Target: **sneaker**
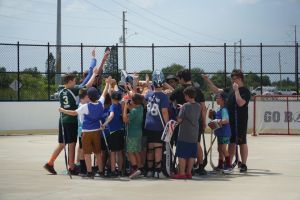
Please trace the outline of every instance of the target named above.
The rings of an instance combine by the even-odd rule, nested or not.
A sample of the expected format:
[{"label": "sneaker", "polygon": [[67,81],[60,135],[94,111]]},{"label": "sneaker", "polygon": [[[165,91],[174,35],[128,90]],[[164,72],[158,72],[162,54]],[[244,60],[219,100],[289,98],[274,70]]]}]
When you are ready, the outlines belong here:
[{"label": "sneaker", "polygon": [[181,175],[183,174],[174,174],[176,175],[172,175],[171,178],[174,179],[186,179],[187,178],[186,174]]},{"label": "sneaker", "polygon": [[110,178],[118,178],[119,176],[119,172],[117,171],[112,171],[110,174]]},{"label": "sneaker", "polygon": [[154,171],[154,177],[160,179],[166,179],[167,177],[162,173],[164,172],[159,171],[161,172],[156,171],[155,173]]},{"label": "sneaker", "polygon": [[231,174],[233,171],[234,170],[230,167],[226,167],[223,169],[223,173],[226,174]]},{"label": "sneaker", "polygon": [[133,171],[129,177],[131,179],[137,178],[141,173],[142,172],[138,169],[134,171],[134,173]]},{"label": "sneaker", "polygon": [[154,176],[154,175],[153,171],[147,171],[146,176],[148,178],[153,178]]},{"label": "sneaker", "polygon": [[81,177],[83,178],[90,179],[94,179],[94,175],[93,172],[88,172]]},{"label": "sneaker", "polygon": [[217,171],[218,171],[218,172],[223,170],[223,167],[222,166],[218,166],[216,167],[212,170]]},{"label": "sneaker", "polygon": [[186,178],[188,179],[192,179],[192,174],[186,174]]},{"label": "sneaker", "polygon": [[195,172],[198,174],[200,175],[198,176],[206,175],[207,175],[207,174],[206,170],[202,168],[198,168]]},{"label": "sneaker", "polygon": [[246,164],[241,164],[240,172],[242,173],[247,172],[247,168]]},{"label": "sneaker", "polygon": [[74,169],[69,168],[69,171],[71,175],[78,175],[80,172],[80,168],[79,170],[74,167]]},{"label": "sneaker", "polygon": [[240,160],[238,163],[238,168],[242,168],[241,167],[242,164]]},{"label": "sneaker", "polygon": [[45,170],[46,169],[50,174],[56,175],[57,173],[54,168],[54,166],[52,166],[47,163],[43,166]]}]

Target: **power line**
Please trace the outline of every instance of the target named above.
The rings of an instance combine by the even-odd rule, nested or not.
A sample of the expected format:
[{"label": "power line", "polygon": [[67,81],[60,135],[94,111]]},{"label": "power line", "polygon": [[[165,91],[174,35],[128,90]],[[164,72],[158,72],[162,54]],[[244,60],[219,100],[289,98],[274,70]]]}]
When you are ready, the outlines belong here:
[{"label": "power line", "polygon": [[[176,35],[180,36],[184,38],[187,38],[187,36],[183,34],[178,33],[175,31],[167,27],[162,25],[163,24],[158,23],[154,20],[148,18],[143,15],[142,15],[135,11],[129,8],[118,2],[114,0],[111,0],[115,3],[128,10],[140,17],[141,17],[149,21],[154,24],[155,24],[160,27]],[[190,41],[184,40],[188,43]]]},{"label": "power line", "polygon": [[149,13],[167,22],[176,26],[179,26],[185,29],[185,30],[189,30],[189,31],[194,33],[198,35],[201,35],[205,37],[220,41],[221,41],[225,42],[223,41],[234,42],[232,41],[226,40],[224,39],[209,35],[202,33],[198,31],[196,31],[188,27],[181,24],[179,24],[169,20],[169,19],[163,17],[147,9],[142,7],[135,3],[129,0],[126,0],[137,7],[139,7],[139,8],[144,10]]}]

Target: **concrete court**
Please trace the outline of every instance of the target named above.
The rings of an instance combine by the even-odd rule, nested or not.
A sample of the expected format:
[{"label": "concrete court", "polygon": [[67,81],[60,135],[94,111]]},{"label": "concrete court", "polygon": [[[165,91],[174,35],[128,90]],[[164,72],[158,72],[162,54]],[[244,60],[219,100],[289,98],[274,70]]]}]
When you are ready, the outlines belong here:
[{"label": "concrete court", "polygon": [[[177,199],[185,200],[199,199],[208,200],[215,199],[230,200],[234,199],[245,200],[261,199],[280,200],[300,200],[300,136],[260,136],[258,137],[248,136],[249,148],[250,151],[248,165],[249,169],[247,174],[240,174],[236,168],[234,174],[230,175],[219,175],[199,177],[193,180],[164,180],[142,179],[128,181],[110,180],[85,180],[79,177],[75,177],[71,181],[67,175],[47,175],[47,173],[42,167],[47,160],[53,149],[56,144],[57,136],[53,135],[36,135],[32,136],[0,136],[0,200],[8,200],[23,199],[21,200],[44,199],[59,200],[70,199],[74,200],[81,199],[113,200],[118,199],[142,200],[147,199]],[[62,153],[55,165],[56,170],[60,171],[64,170],[64,158]],[[208,143],[210,134],[206,134],[206,142]],[[215,164],[217,159],[215,150],[214,154]],[[208,166],[208,170],[212,169]]]}]

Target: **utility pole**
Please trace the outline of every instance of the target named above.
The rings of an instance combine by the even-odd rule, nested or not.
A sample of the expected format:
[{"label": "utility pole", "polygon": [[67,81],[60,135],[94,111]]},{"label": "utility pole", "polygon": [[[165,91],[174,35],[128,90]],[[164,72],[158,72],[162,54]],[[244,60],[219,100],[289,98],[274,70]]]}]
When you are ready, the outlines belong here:
[{"label": "utility pole", "polygon": [[57,85],[61,84],[61,0],[57,0],[57,25],[56,42],[56,69],[55,84]]},{"label": "utility pole", "polygon": [[282,80],[281,67],[282,69],[281,62],[281,55],[280,50],[278,54],[279,62],[279,66],[280,80],[280,88],[278,89],[282,90]]},{"label": "utility pole", "polygon": [[126,32],[125,21],[126,23],[125,15],[126,11],[123,11],[123,21],[122,19],[123,23],[123,27],[122,25],[123,33],[122,37],[123,49],[123,68],[126,72],[126,39],[125,34],[126,36]]}]

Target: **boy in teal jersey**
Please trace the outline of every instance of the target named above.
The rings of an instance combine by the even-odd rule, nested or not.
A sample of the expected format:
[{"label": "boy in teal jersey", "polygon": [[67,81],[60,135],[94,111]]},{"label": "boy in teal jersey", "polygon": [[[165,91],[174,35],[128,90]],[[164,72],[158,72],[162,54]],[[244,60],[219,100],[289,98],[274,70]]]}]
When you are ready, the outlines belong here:
[{"label": "boy in teal jersey", "polygon": [[[142,143],[142,137],[143,115],[143,109],[144,109],[142,105],[143,101],[143,96],[137,93],[133,95],[131,103],[127,102],[125,104],[123,112],[123,121],[128,124],[128,134],[126,140],[126,148],[128,155],[132,168],[132,172],[129,178],[134,178],[138,176],[142,173],[141,169],[143,166],[141,159]],[[129,113],[127,115],[127,113],[129,109]]]}]

